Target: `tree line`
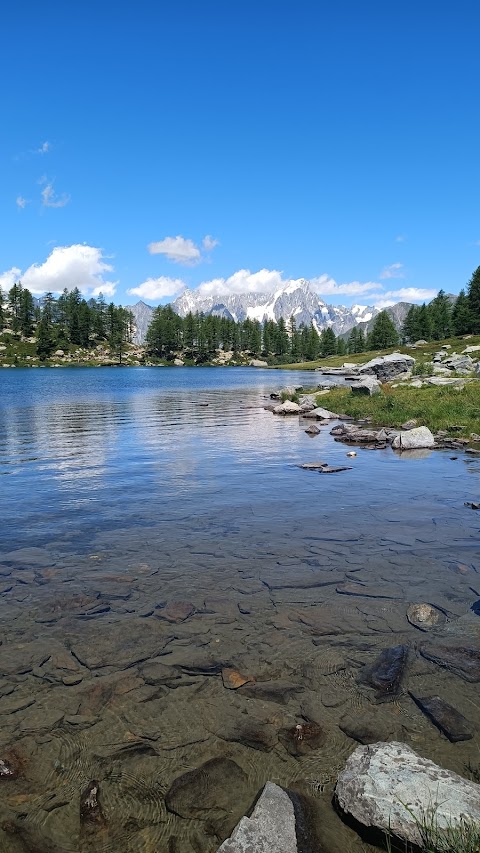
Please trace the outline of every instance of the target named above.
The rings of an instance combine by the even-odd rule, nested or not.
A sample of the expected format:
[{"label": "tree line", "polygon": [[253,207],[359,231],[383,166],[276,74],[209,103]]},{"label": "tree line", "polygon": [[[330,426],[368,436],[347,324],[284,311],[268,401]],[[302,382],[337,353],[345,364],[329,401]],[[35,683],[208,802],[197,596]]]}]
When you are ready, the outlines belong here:
[{"label": "tree line", "polygon": [[121,361],[125,345],[131,342],[134,330],[133,317],[130,311],[113,303],[107,304],[102,294],[86,300],[78,289],[66,290],[58,297],[48,292],[41,300],[35,301],[30,291],[17,281],[5,295],[0,288],[0,329],[9,329],[15,339],[35,339],[37,356],[42,360],[49,358],[56,349],[68,350],[75,345],[90,350],[100,343],[107,343]]},{"label": "tree line", "polygon": [[430,303],[419,306],[412,305],[408,312],[403,326],[402,333],[405,340],[412,341],[423,339],[427,340],[441,340],[455,335],[459,336],[467,334],[480,334],[480,265],[472,275],[466,289],[462,289],[453,303],[442,289]]}]

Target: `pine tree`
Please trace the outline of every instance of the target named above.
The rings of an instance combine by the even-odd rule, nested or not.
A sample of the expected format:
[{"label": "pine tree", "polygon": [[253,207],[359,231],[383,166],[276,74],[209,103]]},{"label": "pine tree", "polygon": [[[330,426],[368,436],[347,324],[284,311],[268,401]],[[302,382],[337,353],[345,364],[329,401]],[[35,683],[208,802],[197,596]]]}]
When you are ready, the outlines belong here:
[{"label": "pine tree", "polygon": [[0,287],[0,330],[3,329],[5,321],[4,302],[4,295],[2,290]]},{"label": "pine tree", "polygon": [[375,319],[373,327],[367,339],[367,345],[368,349],[376,350],[383,349],[397,345],[399,341],[399,337],[396,329],[389,315],[386,311],[381,311]]},{"label": "pine tree", "polygon": [[455,302],[452,313],[452,324],[454,334],[459,335],[468,334],[473,324],[471,315],[469,301],[464,289],[461,289]]},{"label": "pine tree", "polygon": [[21,296],[23,288],[22,287],[21,282],[15,282],[9,291],[8,296],[8,305],[11,316],[11,329],[17,337],[19,336],[21,327],[20,318]]},{"label": "pine tree", "polygon": [[418,313],[419,313],[419,308],[415,305],[411,305],[406,316],[402,329],[402,337],[409,342],[413,342],[421,338],[421,331]]},{"label": "pine tree", "polygon": [[364,333],[362,329],[358,329],[357,342],[357,347],[355,351],[355,352],[360,353],[361,353],[365,352],[366,348],[366,342]]},{"label": "pine tree", "polygon": [[285,356],[289,352],[290,346],[290,341],[284,319],[280,316],[277,325],[276,354],[280,357]]},{"label": "pine tree", "polygon": [[345,355],[347,351],[346,343],[345,341],[342,337],[338,337],[337,340],[337,346],[336,353],[341,356]]},{"label": "pine tree", "polygon": [[28,289],[22,288],[19,300],[19,312],[18,316],[21,334],[25,337],[30,337],[33,333],[33,324],[35,316],[35,308],[32,295]]},{"label": "pine tree", "polygon": [[480,333],[480,265],[474,272],[468,284],[467,297],[470,315],[470,327],[469,332],[476,334]]},{"label": "pine tree", "polygon": [[440,290],[437,295],[428,306],[428,310],[431,317],[432,335],[435,340],[441,340],[450,336],[451,332],[451,309],[449,300],[444,291]]},{"label": "pine tree", "polygon": [[351,330],[348,338],[347,345],[348,352],[352,354],[357,352],[357,344],[358,330],[355,325]]},{"label": "pine tree", "polygon": [[328,328],[323,329],[320,338],[320,348],[322,357],[325,357],[336,354],[336,336],[331,327],[326,327]]}]

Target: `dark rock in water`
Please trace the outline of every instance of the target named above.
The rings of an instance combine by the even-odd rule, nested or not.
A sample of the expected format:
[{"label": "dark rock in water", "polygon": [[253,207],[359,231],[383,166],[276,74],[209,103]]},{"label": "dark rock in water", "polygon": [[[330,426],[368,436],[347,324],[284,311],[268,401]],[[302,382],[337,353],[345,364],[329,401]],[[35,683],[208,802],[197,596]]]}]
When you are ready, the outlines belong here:
[{"label": "dark rock in water", "polygon": [[335,473],[345,471],[352,470],[351,466],[331,466],[327,465],[320,468],[320,473],[325,474]]},{"label": "dark rock in water", "polygon": [[425,643],[420,647],[420,652],[423,657],[449,670],[466,681],[474,683],[480,682],[480,648],[476,647],[466,647],[462,645],[445,645],[429,643]]},{"label": "dark rock in water", "polygon": [[161,610],[156,615],[160,618],[172,623],[179,623],[184,621],[195,612],[194,606],[191,602],[185,601],[171,601]]},{"label": "dark rock in water", "polygon": [[316,435],[320,434],[321,430],[320,431],[319,427],[314,424],[310,425],[305,431],[308,435],[316,436]]},{"label": "dark rock in water", "polygon": [[267,752],[271,751],[278,743],[277,730],[273,725],[265,720],[255,718],[247,715],[244,720],[240,719],[224,726],[215,732],[220,737],[226,741],[240,743],[252,749]]},{"label": "dark rock in water", "polygon": [[240,688],[237,692],[250,698],[259,699],[263,701],[270,701],[285,704],[292,695],[302,690],[302,686],[282,681],[268,681],[252,684],[248,684]]},{"label": "dark rock in water", "polygon": [[465,717],[453,707],[438,696],[420,697],[409,691],[412,698],[418,706],[447,737],[452,742],[456,742],[472,739],[474,732],[473,727]]},{"label": "dark rock in water", "polygon": [[323,746],[326,741],[326,733],[316,722],[306,722],[289,728],[282,729],[278,736],[280,741],[290,754],[296,756],[305,755]]},{"label": "dark rock in water", "polygon": [[[0,825],[0,829],[8,836],[14,836],[21,840],[21,848],[15,846],[15,850],[20,849],[26,853],[65,853],[65,847],[58,845],[38,824],[19,818],[14,819],[4,819]],[[7,851],[10,847],[6,848],[2,846],[2,851]],[[3,841],[0,837],[0,843]]]},{"label": "dark rock in water", "polygon": [[394,726],[392,722],[388,723],[386,719],[379,719],[378,715],[372,713],[373,709],[363,713],[360,711],[353,713],[348,713],[343,716],[339,722],[339,728],[349,737],[362,744],[369,744],[381,741],[387,741],[394,733]]},{"label": "dark rock in water", "polygon": [[476,615],[480,616],[480,599],[479,599],[471,605],[471,611]]},{"label": "dark rock in water", "polygon": [[247,775],[237,763],[228,758],[219,757],[210,760],[197,768],[178,777],[171,786],[165,797],[166,809],[184,818],[208,821],[218,835],[228,835],[239,819],[245,812],[250,804]]},{"label": "dark rock in water", "polygon": [[100,790],[98,781],[92,780],[83,793],[80,800],[80,821],[92,824],[103,824],[105,820],[103,814],[100,802]]},{"label": "dark rock in water", "polygon": [[372,688],[376,691],[375,697],[378,702],[388,701],[398,694],[408,660],[408,647],[404,645],[399,645],[391,648],[384,649],[374,663],[363,668],[357,678],[358,682]]},{"label": "dark rock in water", "polygon": [[298,466],[299,467],[305,470],[314,470],[314,471],[323,469],[324,467],[328,466],[328,463],[320,461],[314,462],[304,463]]}]

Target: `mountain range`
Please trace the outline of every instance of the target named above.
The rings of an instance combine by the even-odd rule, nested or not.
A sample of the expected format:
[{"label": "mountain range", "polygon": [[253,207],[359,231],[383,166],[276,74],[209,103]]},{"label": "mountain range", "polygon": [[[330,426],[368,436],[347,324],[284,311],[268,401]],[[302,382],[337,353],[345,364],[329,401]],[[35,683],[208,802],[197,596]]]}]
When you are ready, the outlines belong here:
[{"label": "mountain range", "polygon": [[[171,303],[172,307],[182,318],[189,313],[202,312],[207,315],[212,314],[239,321],[247,319],[257,320],[263,323],[267,320],[278,320],[282,317],[287,323],[293,315],[298,326],[313,324],[319,333],[327,327],[331,327],[337,336],[347,334],[354,326],[360,325],[366,331],[381,310],[373,306],[354,305],[350,308],[328,304],[313,291],[308,280],[302,279],[289,282],[281,288],[269,293],[253,293],[205,296],[195,290],[187,289]],[[140,300],[136,305],[127,306],[134,316],[136,329],[135,342],[141,344],[144,340],[154,309]],[[397,327],[401,326],[410,305],[406,303],[399,303],[387,309]]]}]

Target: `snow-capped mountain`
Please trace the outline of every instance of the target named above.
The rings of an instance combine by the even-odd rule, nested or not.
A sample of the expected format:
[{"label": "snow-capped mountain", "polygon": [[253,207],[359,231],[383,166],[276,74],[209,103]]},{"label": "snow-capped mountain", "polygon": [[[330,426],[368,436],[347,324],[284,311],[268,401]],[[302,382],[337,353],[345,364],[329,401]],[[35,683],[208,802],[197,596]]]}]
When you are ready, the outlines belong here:
[{"label": "snow-capped mountain", "polygon": [[[313,291],[309,282],[303,278],[297,281],[291,281],[278,290],[267,293],[253,293],[205,296],[195,290],[186,289],[172,304],[172,308],[183,318],[190,312],[199,312],[221,316],[238,321],[247,319],[257,320],[262,323],[268,320],[278,321],[282,317],[287,323],[293,315],[298,326],[313,323],[318,332],[330,326],[337,335],[347,332],[357,324],[369,322],[379,313],[379,309],[371,306],[355,305],[350,308],[328,304]],[[136,342],[142,344],[154,309],[140,301],[136,305],[128,307],[134,315],[137,329]]]},{"label": "snow-capped mountain", "polygon": [[307,280],[302,279],[290,282],[280,289],[270,293],[256,293],[204,296],[193,290],[185,290],[171,305],[182,318],[189,312],[199,311],[207,314],[212,313],[229,317],[240,322],[247,318],[261,321],[272,320],[278,321],[282,317],[287,321],[294,315],[297,324],[309,325],[312,321],[319,332],[330,325],[337,334],[344,332],[358,323],[368,321],[378,313],[378,309],[370,306],[354,306],[350,308],[330,305],[315,294]]}]

